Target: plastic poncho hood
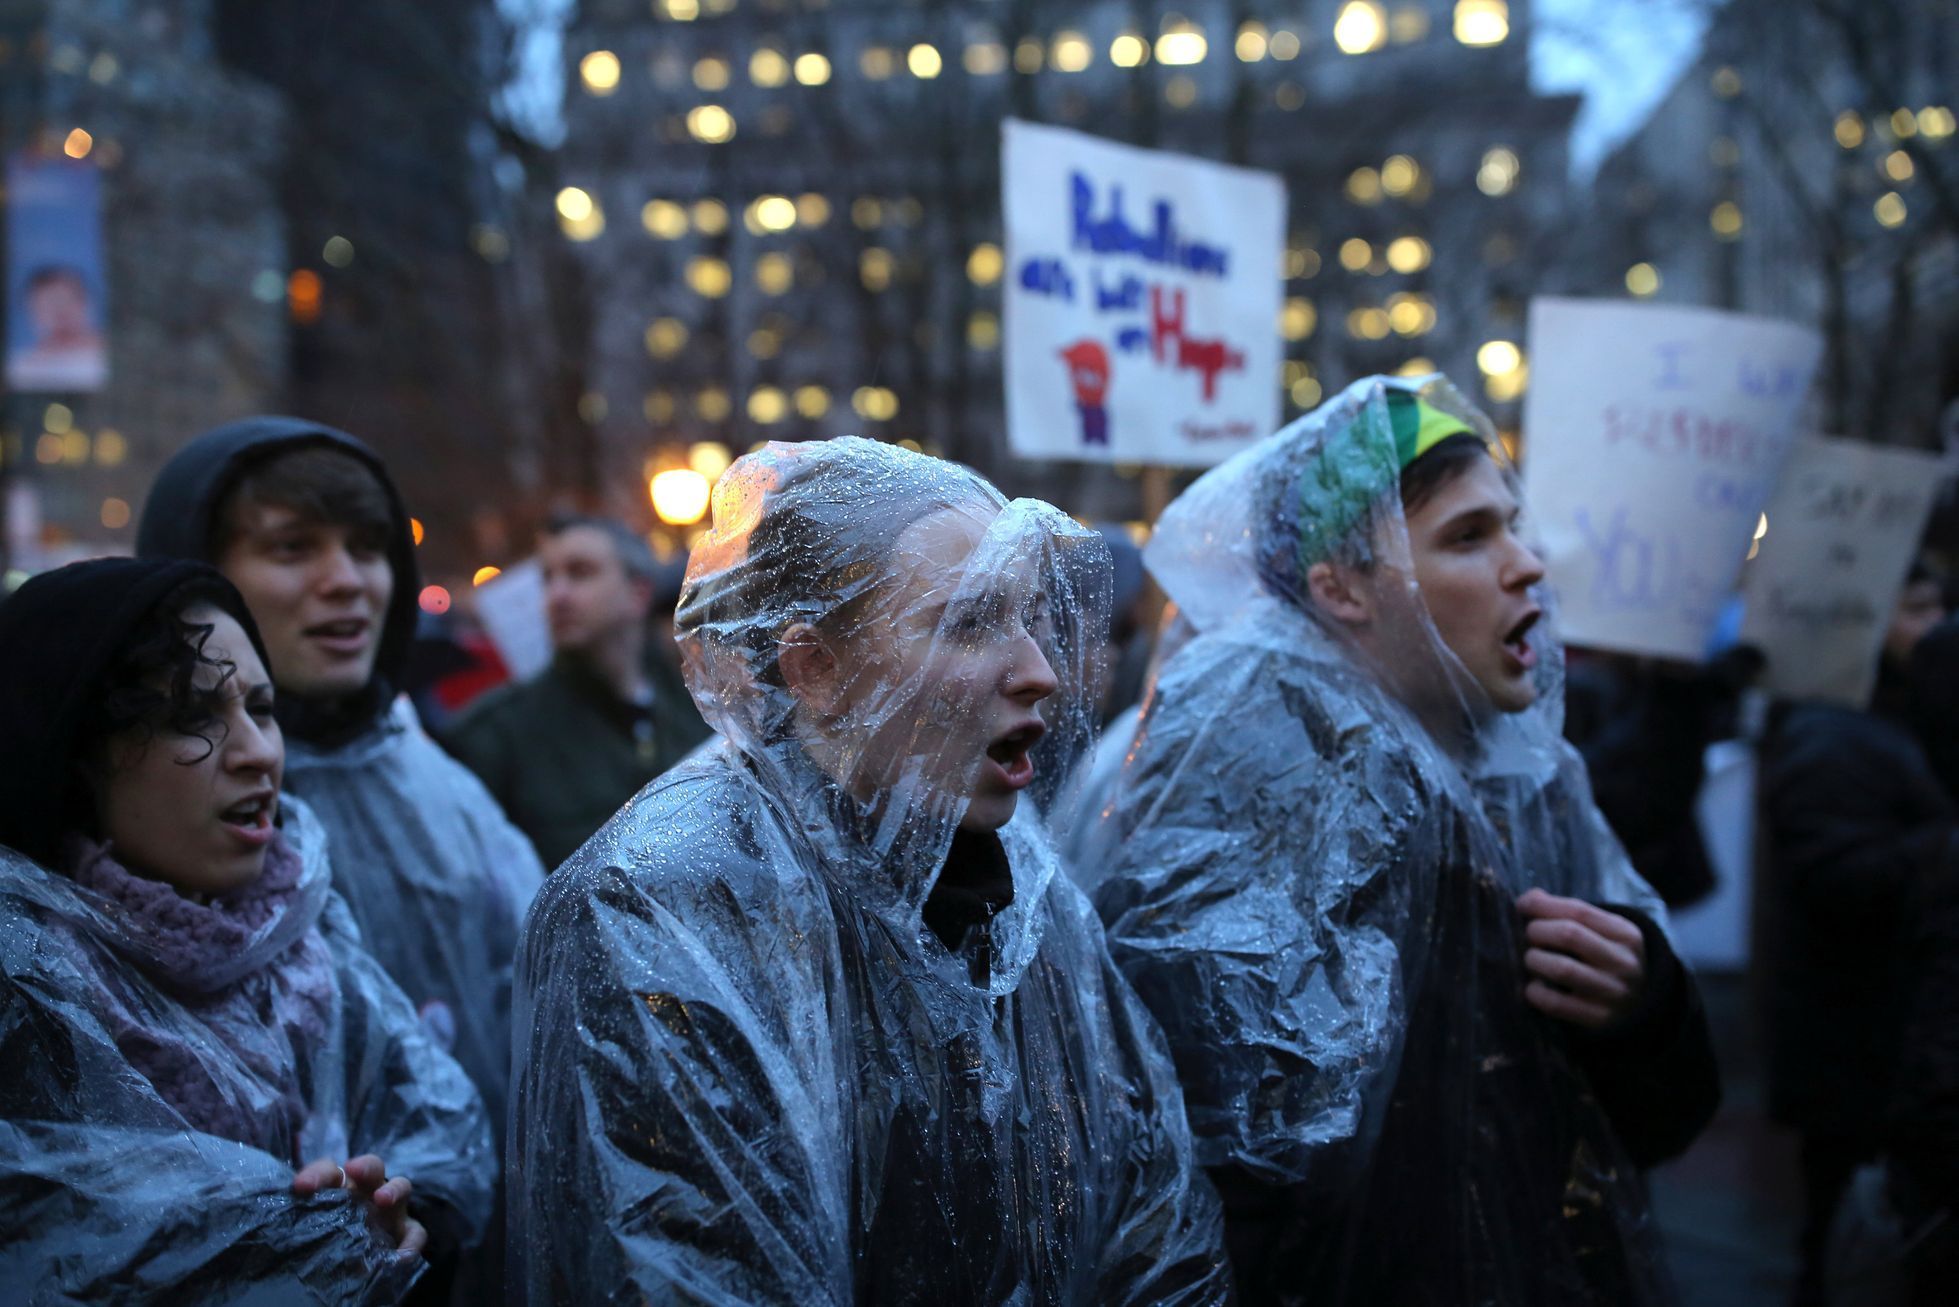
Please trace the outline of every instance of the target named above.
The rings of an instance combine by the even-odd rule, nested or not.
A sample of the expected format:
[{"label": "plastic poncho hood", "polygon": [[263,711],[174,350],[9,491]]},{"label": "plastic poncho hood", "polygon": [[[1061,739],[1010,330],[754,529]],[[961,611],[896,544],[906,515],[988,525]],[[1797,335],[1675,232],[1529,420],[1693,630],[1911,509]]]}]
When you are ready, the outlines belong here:
[{"label": "plastic poncho hood", "polygon": [[[527,1301],[1182,1303],[1221,1301],[1225,1288],[1216,1200],[1193,1173],[1181,1102],[1159,1037],[1110,962],[1091,909],[1065,876],[1027,792],[997,835],[958,829],[981,761],[1016,770],[986,756],[992,730],[1037,711],[1049,730],[1036,759],[1090,709],[1082,676],[1101,637],[1108,566],[1098,539],[1047,506],[1006,502],[968,471],[864,440],[769,448],[735,463],[716,492],[714,527],[695,552],[678,618],[690,690],[724,741],[656,781],[550,878],[528,923],[520,962],[510,1241],[528,1259],[520,1280]],[[955,880],[982,906],[948,929],[939,884]]]},{"label": "plastic poncho hood", "polygon": [[[328,883],[323,831],[301,803],[285,803],[281,835],[301,863],[290,899],[240,943],[221,974],[202,975],[194,995],[169,981],[155,954],[156,941],[121,902],[0,847],[0,962],[7,996],[0,1006],[0,1055],[10,1069],[0,1093],[0,1282],[68,1299],[394,1302],[419,1268],[374,1236],[361,1212],[337,1193],[300,1203],[289,1193],[296,1163],[373,1151],[397,1174],[411,1177],[426,1221],[461,1242],[480,1234],[490,1212],[495,1155],[482,1102],[462,1070],[427,1039],[412,1007],[368,956]],[[331,958],[318,1028],[253,1016],[280,1012],[281,971],[312,949]],[[196,1078],[210,1120],[200,1122],[167,1093],[158,1065]],[[245,1127],[212,1134],[220,1120]],[[297,1085],[300,1102],[279,1103]]]},{"label": "plastic poncho hood", "polygon": [[[1112,795],[1096,797],[1084,862],[1117,960],[1165,1028],[1182,1076],[1200,1159],[1268,1194],[1280,1240],[1268,1260],[1339,1300],[1659,1302],[1665,1295],[1641,1184],[1559,1031],[1527,1005],[1516,897],[1529,888],[1661,912],[1595,811],[1582,765],[1558,735],[1562,664],[1541,585],[1528,598],[1547,614],[1529,630],[1536,700],[1520,711],[1501,713],[1439,634],[1415,583],[1390,396],[1411,395],[1449,426],[1489,437],[1489,424],[1443,381],[1370,378],[1204,476],[1163,513],[1145,562],[1196,632],[1162,667]],[[1309,569],[1330,558],[1367,570],[1384,602],[1405,602],[1394,643],[1368,644],[1315,607]],[[1430,696],[1418,713],[1404,699],[1409,685]]]}]

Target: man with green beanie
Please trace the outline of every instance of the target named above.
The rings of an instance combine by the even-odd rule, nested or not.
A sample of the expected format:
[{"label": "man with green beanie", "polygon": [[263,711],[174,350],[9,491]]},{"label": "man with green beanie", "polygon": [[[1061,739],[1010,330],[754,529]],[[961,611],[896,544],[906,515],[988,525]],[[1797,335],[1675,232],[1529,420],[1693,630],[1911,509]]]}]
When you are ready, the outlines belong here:
[{"label": "man with green beanie", "polygon": [[1085,861],[1115,957],[1165,1028],[1181,1074],[1198,1151],[1221,1190],[1242,1301],[1498,1304],[1661,1303],[1671,1299],[1639,1170],[1682,1150],[1712,1114],[1719,1088],[1695,987],[1667,941],[1659,899],[1639,879],[1593,807],[1583,765],[1559,736],[1563,661],[1513,481],[1499,464],[1488,422],[1440,379],[1370,378],[1202,478],[1165,512],[1144,559],[1195,633],[1163,667]]}]

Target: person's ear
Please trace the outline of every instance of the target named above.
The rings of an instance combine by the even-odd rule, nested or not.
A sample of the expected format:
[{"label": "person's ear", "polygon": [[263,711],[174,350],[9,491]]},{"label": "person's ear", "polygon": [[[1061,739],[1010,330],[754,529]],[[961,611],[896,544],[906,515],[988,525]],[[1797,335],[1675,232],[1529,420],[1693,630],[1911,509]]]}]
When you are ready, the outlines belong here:
[{"label": "person's ear", "polygon": [[1353,569],[1328,561],[1313,564],[1307,574],[1307,584],[1310,597],[1315,606],[1331,619],[1352,628],[1366,627],[1374,618],[1372,599]]},{"label": "person's ear", "polygon": [[837,658],[815,627],[807,623],[796,623],[783,632],[778,643],[777,663],[785,686],[802,704],[819,713],[831,712],[842,690],[842,678]]}]

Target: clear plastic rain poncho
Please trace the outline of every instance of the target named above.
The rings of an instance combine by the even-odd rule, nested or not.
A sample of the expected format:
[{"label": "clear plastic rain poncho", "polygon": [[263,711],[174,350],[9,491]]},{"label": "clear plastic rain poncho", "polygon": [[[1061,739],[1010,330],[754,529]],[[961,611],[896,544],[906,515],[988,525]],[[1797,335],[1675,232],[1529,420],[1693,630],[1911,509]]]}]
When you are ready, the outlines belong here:
[{"label": "clear plastic rain poncho", "polygon": [[[1439,377],[1420,384],[1372,377],[1203,477],[1166,510],[1144,557],[1195,635],[1160,668],[1114,794],[1090,800],[1098,826],[1081,858],[1117,960],[1165,1028],[1182,1077],[1199,1155],[1223,1186],[1234,1251],[1277,1277],[1239,1285],[1248,1301],[1443,1303],[1654,1302],[1665,1294],[1641,1183],[1559,1029],[1527,1005],[1516,897],[1529,888],[1661,912],[1594,810],[1582,764],[1561,739],[1562,656],[1547,616],[1529,630],[1537,698],[1525,711],[1499,713],[1444,643],[1414,587],[1387,393],[1400,387],[1494,446],[1490,425]],[[1334,622],[1310,614],[1309,563],[1335,554],[1393,581],[1400,611],[1377,615],[1399,629],[1392,664],[1370,656]]]},{"label": "clear plastic rain poncho", "polygon": [[[297,889],[287,906],[257,929],[208,991],[183,998],[146,962],[152,942],[117,902],[0,848],[0,957],[7,991],[0,1015],[0,1292],[10,1301],[357,1303],[396,1301],[420,1270],[421,1258],[398,1255],[342,1190],[296,1201],[291,1192],[296,1164],[372,1152],[413,1182],[416,1208],[433,1232],[461,1243],[477,1238],[490,1214],[496,1170],[490,1125],[479,1096],[459,1066],[433,1046],[403,995],[366,953],[330,884],[322,830],[299,802],[283,803],[284,838],[301,860]],[[312,930],[331,957],[331,985],[307,995],[301,1019],[260,1022],[252,1013],[287,1010],[270,970],[304,949]],[[160,1092],[155,1068],[173,1068],[173,1083],[194,1085],[210,1116],[233,1123],[222,1136],[191,1123]]]},{"label": "clear plastic rain poncho", "polygon": [[[713,529],[696,545],[677,619],[689,688],[725,742],[653,783],[545,884],[520,952],[511,1172],[512,1247],[529,1301],[776,1303],[1184,1303],[1221,1301],[1225,1277],[1216,1199],[1193,1170],[1182,1104],[1160,1037],[1109,960],[1093,910],[1064,874],[1026,792],[996,835],[967,829],[1038,769],[1087,745],[1091,661],[1103,640],[1109,567],[1102,541],[1044,503],[1010,502],[960,467],[855,438],[760,450],[735,464],[715,489]],[[1037,748],[1009,730],[1037,712],[1049,732]]]},{"label": "clear plastic rain poncho", "polygon": [[495,1122],[503,1121],[510,1053],[511,980],[519,928],[543,874],[533,848],[472,773],[446,754],[425,732],[405,699],[399,699],[371,730],[347,744],[326,750],[289,737],[283,789],[311,804],[329,833],[336,885],[353,911],[367,946],[414,1003],[430,1033],[471,1073]]}]

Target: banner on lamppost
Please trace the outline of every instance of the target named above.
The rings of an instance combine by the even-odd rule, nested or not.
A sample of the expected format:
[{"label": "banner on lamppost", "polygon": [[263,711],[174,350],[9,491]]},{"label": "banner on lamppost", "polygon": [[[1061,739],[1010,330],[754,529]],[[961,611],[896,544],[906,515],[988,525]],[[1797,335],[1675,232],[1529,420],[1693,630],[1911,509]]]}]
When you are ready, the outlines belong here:
[{"label": "banner on lamppost", "polygon": [[1009,120],[1003,128],[1003,207],[1005,231],[1004,368],[1009,445],[1023,457],[1190,466],[1212,466],[1276,429],[1280,414],[1280,316],[1286,200],[1278,176],[1109,142],[1077,132]]},{"label": "banner on lamppost", "polygon": [[1575,645],[1700,661],[1733,594],[1756,526],[1796,439],[1796,423],[1822,348],[1818,333],[1795,324],[1710,309],[1551,298],[1532,300],[1529,323],[1530,381],[1524,411],[1523,478],[1560,602],[1560,632]]},{"label": "banner on lamppost", "polygon": [[1921,451],[1877,446],[1862,442],[1809,437],[1799,442],[1766,509],[1766,531],[1745,575],[1742,638],[1767,654],[1766,688],[1783,697],[1827,700],[1864,707],[1874,686],[1885,633],[1939,489],[1952,470],[1945,458]]},{"label": "banner on lamppost", "polygon": [[6,170],[7,246],[7,318],[5,376],[9,389],[28,392],[83,392],[100,390],[107,382],[106,305],[100,226],[100,173],[89,163],[22,152],[9,159]]}]

